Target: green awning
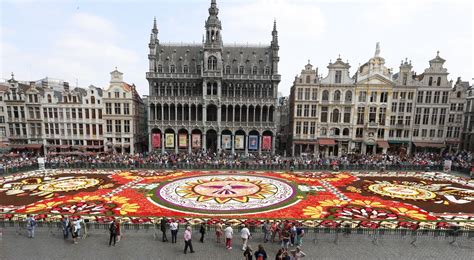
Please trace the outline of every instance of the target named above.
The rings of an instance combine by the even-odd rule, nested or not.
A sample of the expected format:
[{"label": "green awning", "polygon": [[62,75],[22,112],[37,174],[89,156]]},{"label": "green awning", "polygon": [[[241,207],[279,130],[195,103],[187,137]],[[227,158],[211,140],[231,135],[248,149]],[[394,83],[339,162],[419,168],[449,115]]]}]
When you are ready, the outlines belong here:
[{"label": "green awning", "polygon": [[388,143],[391,144],[407,144],[411,141],[396,140],[388,140]]}]

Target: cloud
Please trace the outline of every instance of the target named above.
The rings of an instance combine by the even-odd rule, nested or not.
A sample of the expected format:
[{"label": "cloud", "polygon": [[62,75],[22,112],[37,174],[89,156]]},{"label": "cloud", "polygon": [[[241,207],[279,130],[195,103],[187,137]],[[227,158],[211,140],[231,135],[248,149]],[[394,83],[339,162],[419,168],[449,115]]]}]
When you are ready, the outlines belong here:
[{"label": "cloud", "polygon": [[[10,70],[22,72],[29,70],[30,75],[18,75],[18,78],[31,80],[46,77],[60,78],[70,82],[74,87],[77,79],[81,88],[92,84],[101,87],[108,87],[109,73],[116,66],[125,73],[124,78],[138,82],[142,82],[138,78],[144,77],[144,72],[138,65],[142,59],[136,51],[128,48],[126,42],[122,42],[125,36],[121,34],[111,21],[99,16],[82,12],[70,16],[64,23],[63,29],[54,37],[46,37],[41,41],[48,41],[45,48],[38,52],[28,51],[24,52],[8,42],[8,39],[2,38],[2,60],[8,62],[1,62],[4,66],[1,71],[4,76],[9,75]],[[141,93],[145,93],[147,86],[141,86]]]}]

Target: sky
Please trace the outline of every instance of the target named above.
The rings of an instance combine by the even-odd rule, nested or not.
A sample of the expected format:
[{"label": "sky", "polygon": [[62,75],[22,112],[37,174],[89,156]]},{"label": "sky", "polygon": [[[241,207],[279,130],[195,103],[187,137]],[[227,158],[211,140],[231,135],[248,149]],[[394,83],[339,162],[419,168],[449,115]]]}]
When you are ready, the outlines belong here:
[{"label": "sky", "polygon": [[[436,56],[437,50],[446,61],[445,66],[450,74],[449,78],[456,81],[457,77],[471,81],[474,77],[474,34],[473,4],[468,1],[435,1],[413,0],[409,1],[333,0],[217,0],[224,44],[270,44],[273,20],[276,19],[279,36],[280,52],[279,72],[283,76],[278,91],[288,96],[294,78],[308,62],[319,68],[319,73],[326,76],[328,63],[340,57],[351,64],[351,76],[359,65],[367,62],[374,54],[376,42],[380,42],[381,50],[380,56],[385,58],[387,66],[397,72],[401,61],[407,58],[412,61],[413,69],[420,75],[429,65],[428,61]],[[159,31],[159,40],[163,43],[201,43],[204,31],[204,22],[208,16],[209,0],[0,0],[0,79],[9,79],[12,72],[17,80],[36,80],[46,77],[61,79],[70,82],[72,86],[86,87],[92,85],[107,88],[111,71],[117,67],[124,75],[125,81],[136,85],[141,95],[148,95],[148,84],[145,74],[148,69],[148,45],[154,17],[156,17]]]}]

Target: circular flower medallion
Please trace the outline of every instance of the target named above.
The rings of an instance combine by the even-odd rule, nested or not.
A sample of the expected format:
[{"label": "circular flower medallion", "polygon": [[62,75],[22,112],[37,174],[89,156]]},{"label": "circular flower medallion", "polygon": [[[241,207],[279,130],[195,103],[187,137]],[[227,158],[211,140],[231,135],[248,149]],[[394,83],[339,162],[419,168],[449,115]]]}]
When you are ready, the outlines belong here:
[{"label": "circular flower medallion", "polygon": [[218,214],[232,214],[258,212],[283,207],[296,200],[296,189],[288,183],[282,180],[256,175],[243,175],[238,176],[232,175],[209,175],[207,176],[192,177],[175,180],[171,182],[163,184],[154,190],[149,198],[153,202],[166,207],[181,211],[193,213]]},{"label": "circular flower medallion", "polygon": [[373,184],[368,187],[369,190],[377,194],[394,198],[413,200],[428,200],[436,198],[436,194],[428,190],[410,186],[397,184],[383,183],[376,183],[378,184]]},{"label": "circular flower medallion", "polygon": [[45,191],[53,192],[70,191],[74,190],[85,189],[98,185],[100,182],[100,180],[94,178],[90,178],[85,177],[81,178],[74,178],[54,180],[46,183],[38,187],[38,190]]}]

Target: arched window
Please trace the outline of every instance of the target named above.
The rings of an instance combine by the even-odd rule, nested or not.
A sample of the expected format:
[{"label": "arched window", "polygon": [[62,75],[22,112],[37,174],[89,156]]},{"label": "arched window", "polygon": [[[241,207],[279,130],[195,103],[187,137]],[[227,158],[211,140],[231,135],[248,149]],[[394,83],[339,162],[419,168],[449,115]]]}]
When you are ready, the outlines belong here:
[{"label": "arched window", "polygon": [[188,65],[184,65],[183,68],[183,73],[189,73],[189,70]]},{"label": "arched window", "polygon": [[244,74],[244,66],[240,66],[239,69],[239,74]]},{"label": "arched window", "polygon": [[440,86],[441,82],[441,77],[438,77],[437,80],[437,86]]},{"label": "arched window", "polygon": [[162,65],[158,65],[158,73],[162,73],[163,72],[163,68]]},{"label": "arched window", "polygon": [[432,84],[433,78],[431,77],[429,77],[429,80],[428,85],[431,86],[432,86]]},{"label": "arched window", "polygon": [[52,99],[51,95],[48,94],[47,99],[48,99],[48,103],[52,103]]},{"label": "arched window", "polygon": [[340,101],[341,96],[341,92],[338,90],[337,89],[334,93],[334,101]]},{"label": "arched window", "polygon": [[328,90],[324,90],[322,94],[322,100],[324,101],[328,101],[329,99],[329,92]]},{"label": "arched window", "polygon": [[95,104],[95,97],[93,96],[91,96],[91,104]]},{"label": "arched window", "polygon": [[343,136],[349,136],[349,129],[348,128],[344,128],[343,131]]},{"label": "arched window", "polygon": [[339,111],[338,109],[334,109],[332,115],[332,122],[336,123],[339,122]]},{"label": "arched window", "polygon": [[257,67],[255,66],[253,66],[252,70],[252,74],[256,75],[258,70],[257,71]]},{"label": "arched window", "polygon": [[214,56],[210,56],[208,59],[208,70],[217,70],[217,58]]},{"label": "arched window", "polygon": [[306,83],[309,84],[310,82],[310,77],[308,74],[306,77]]},{"label": "arched window", "polygon": [[326,136],[327,134],[327,129],[325,128],[321,128],[321,132],[320,130],[321,134],[321,136]]},{"label": "arched window", "polygon": [[350,102],[352,101],[352,93],[351,91],[347,91],[345,94],[345,101]]},{"label": "arched window", "polygon": [[228,64],[225,69],[225,74],[230,74],[231,70],[231,68]]},{"label": "arched window", "polygon": [[457,92],[457,98],[461,98],[461,92]]},{"label": "arched window", "polygon": [[175,65],[170,65],[170,73],[175,73]]}]

